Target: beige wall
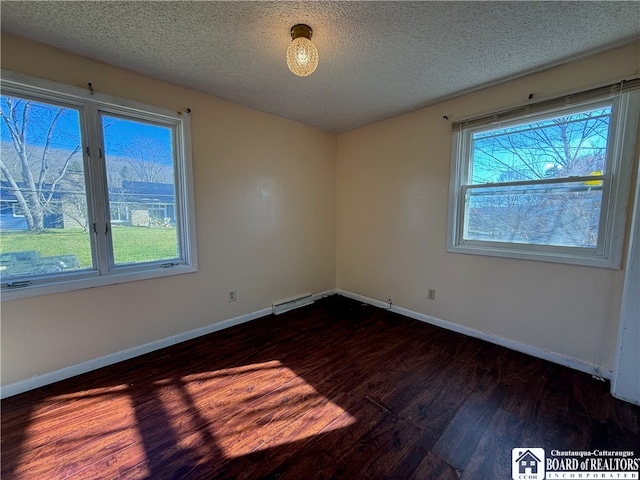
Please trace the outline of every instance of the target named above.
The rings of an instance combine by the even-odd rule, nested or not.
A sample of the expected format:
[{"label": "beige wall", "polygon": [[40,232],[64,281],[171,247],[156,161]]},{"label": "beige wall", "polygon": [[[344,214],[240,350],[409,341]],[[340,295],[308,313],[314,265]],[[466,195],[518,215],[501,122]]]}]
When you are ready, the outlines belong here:
[{"label": "beige wall", "polygon": [[[244,314],[267,307],[274,301],[305,292],[317,293],[335,287],[336,137],[313,128],[238,106],[215,98],[10,36],[2,35],[2,68],[83,87],[90,81],[97,91],[177,110],[192,107],[192,140],[199,268],[197,273],[2,302],[2,385],[8,384]],[[230,289],[237,289],[237,302],[228,304],[225,293]]]},{"label": "beige wall", "polygon": [[[395,304],[425,314],[608,368],[612,368],[623,271],[448,253],[446,241],[451,146],[450,121],[524,103],[531,92],[540,98],[612,81],[638,73],[640,65],[640,48],[634,45],[526,77],[350,132],[338,135],[337,287],[379,300],[392,293]],[[427,288],[436,288],[436,301],[427,300]]]}]

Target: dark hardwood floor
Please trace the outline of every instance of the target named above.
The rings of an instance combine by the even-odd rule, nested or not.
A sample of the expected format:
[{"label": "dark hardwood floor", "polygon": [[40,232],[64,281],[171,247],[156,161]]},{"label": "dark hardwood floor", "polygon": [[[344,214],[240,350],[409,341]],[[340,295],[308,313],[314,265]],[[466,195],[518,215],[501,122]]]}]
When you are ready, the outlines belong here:
[{"label": "dark hardwood floor", "polygon": [[607,384],[588,375],[334,295],[309,306],[277,317],[271,316],[193,340],[20,395],[2,400],[1,479],[267,479],[511,479],[511,449],[521,447],[574,450],[600,448],[640,451],[640,409],[610,397]]}]

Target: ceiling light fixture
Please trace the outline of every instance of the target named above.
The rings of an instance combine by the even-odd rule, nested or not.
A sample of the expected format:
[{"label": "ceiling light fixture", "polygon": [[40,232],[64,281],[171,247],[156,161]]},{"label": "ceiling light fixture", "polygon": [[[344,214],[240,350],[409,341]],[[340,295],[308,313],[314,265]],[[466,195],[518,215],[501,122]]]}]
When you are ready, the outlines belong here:
[{"label": "ceiling light fixture", "polygon": [[302,24],[298,24],[291,28],[291,32],[292,41],[287,49],[286,57],[288,66],[293,74],[304,77],[312,74],[315,70],[318,64],[318,54],[317,49],[311,41],[312,29],[308,25]]}]

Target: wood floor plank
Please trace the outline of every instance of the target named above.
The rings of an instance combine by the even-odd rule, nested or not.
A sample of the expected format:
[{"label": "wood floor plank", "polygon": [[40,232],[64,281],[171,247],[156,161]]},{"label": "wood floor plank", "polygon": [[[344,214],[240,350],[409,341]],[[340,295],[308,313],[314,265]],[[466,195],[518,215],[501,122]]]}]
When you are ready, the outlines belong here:
[{"label": "wood floor plank", "polygon": [[3,400],[0,477],[10,480],[118,479],[122,480],[301,479],[478,479],[510,478],[510,450],[524,446],[579,449],[620,448],[640,451],[640,409],[610,397],[607,384],[572,370],[335,295],[309,306],[275,317],[265,317]]},{"label": "wood floor plank", "polygon": [[555,404],[538,400],[535,413],[528,423],[523,439],[523,445],[536,445],[536,448],[573,450],[586,449],[590,444],[592,423],[589,417],[567,409],[558,408]]},{"label": "wood floor plank", "polygon": [[411,480],[458,480],[461,478],[462,472],[458,471],[452,466],[433,453],[428,453],[414,472],[409,478]]},{"label": "wood floor plank", "polygon": [[522,444],[526,423],[523,419],[498,407],[484,432],[464,469],[463,479],[473,480],[478,479],[492,479],[511,478],[511,450]]},{"label": "wood floor plank", "polygon": [[505,384],[497,383],[484,376],[460,408],[434,446],[433,452],[456,469],[462,471],[466,465],[502,400],[506,388]]}]

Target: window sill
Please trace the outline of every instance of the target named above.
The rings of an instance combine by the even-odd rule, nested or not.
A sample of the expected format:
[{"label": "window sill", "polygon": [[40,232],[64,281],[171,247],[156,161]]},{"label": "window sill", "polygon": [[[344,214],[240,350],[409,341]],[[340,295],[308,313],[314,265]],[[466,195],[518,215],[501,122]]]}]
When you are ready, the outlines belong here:
[{"label": "window sill", "polygon": [[169,268],[163,268],[159,267],[142,271],[109,273],[109,275],[100,275],[75,277],[62,280],[58,277],[55,282],[45,283],[40,283],[23,287],[3,288],[0,297],[1,302],[30,297],[65,292],[95,287],[113,285],[123,283],[197,272],[198,270],[196,266],[188,265],[179,265]]},{"label": "window sill", "polygon": [[447,252],[506,258],[513,259],[546,262],[591,267],[615,269],[620,269],[620,261],[616,262],[595,253],[591,254],[587,253],[580,254],[568,251],[561,251],[559,246],[559,251],[546,251],[534,250],[535,246],[530,249],[512,249],[501,246],[496,246],[473,244],[469,244],[465,243],[460,245],[447,245]]}]

